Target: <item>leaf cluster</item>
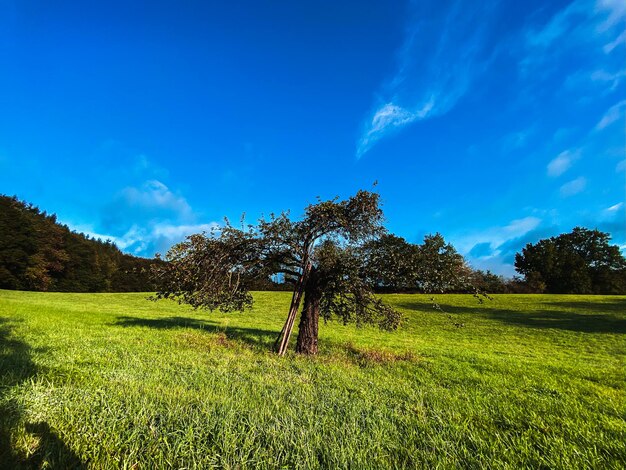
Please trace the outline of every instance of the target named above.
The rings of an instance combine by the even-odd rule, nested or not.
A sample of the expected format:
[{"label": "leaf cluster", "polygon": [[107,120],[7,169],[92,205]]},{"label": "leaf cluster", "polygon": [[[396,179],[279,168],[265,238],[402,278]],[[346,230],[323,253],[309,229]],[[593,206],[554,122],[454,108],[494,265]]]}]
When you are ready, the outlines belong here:
[{"label": "leaf cluster", "polygon": [[400,313],[383,302],[374,293],[373,286],[366,275],[360,248],[351,246],[343,247],[329,240],[320,246],[316,252],[317,274],[322,292],[320,303],[320,314],[325,320],[329,320],[335,316],[345,324],[353,322],[358,326],[365,324],[374,324],[385,330],[395,330],[399,325],[402,317]]}]

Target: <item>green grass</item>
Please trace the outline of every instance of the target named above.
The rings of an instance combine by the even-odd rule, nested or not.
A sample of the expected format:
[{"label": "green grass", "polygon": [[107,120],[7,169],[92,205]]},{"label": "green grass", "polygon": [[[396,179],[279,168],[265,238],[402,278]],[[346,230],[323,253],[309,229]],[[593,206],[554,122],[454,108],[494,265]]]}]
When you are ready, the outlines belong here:
[{"label": "green grass", "polygon": [[311,359],[292,354],[280,359],[268,351],[286,315],[289,293],[256,293],[254,310],[239,314],[198,312],[171,302],[148,303],[145,294],[61,294],[0,291],[0,467],[13,468],[215,468],[623,468],[626,464],[626,297],[502,295],[480,306],[471,296],[449,295],[437,297],[445,313],[434,311],[426,295],[388,295],[385,299],[406,313],[406,322],[395,334],[331,323],[320,326],[320,356]]}]

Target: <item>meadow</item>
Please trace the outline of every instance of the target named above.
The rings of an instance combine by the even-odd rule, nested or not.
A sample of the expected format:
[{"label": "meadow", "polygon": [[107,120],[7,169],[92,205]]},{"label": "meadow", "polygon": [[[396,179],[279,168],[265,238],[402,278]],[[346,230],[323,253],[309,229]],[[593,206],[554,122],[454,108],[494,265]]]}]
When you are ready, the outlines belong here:
[{"label": "meadow", "polygon": [[626,296],[498,295],[481,305],[470,295],[437,295],[442,311],[434,310],[429,295],[385,295],[386,300],[406,315],[399,331],[387,332],[332,322],[320,325],[320,355],[306,358],[290,352],[282,359],[270,351],[286,315],[290,293],[256,292],[253,310],[228,314],[196,311],[169,301],[149,302],[144,294],[77,294],[0,291],[0,468],[146,468],[564,468],[625,468],[626,456]]}]

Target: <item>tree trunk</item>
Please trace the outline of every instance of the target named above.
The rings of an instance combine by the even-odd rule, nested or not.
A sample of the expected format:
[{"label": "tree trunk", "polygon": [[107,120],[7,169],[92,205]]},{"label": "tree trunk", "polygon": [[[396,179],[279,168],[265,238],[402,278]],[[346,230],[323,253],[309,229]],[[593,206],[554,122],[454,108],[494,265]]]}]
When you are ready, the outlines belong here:
[{"label": "tree trunk", "polygon": [[299,325],[298,337],[297,338],[296,352],[301,354],[314,355],[318,353],[318,332],[319,310],[322,293],[315,270],[312,271],[306,284],[304,294],[304,304]]},{"label": "tree trunk", "polygon": [[294,288],[288,316],[282,329],[274,344],[274,350],[281,356],[285,354],[297,312],[298,311],[303,291],[303,286],[300,279]]},{"label": "tree trunk", "polygon": [[307,258],[302,273],[295,286],[288,316],[279,336],[276,340],[274,347],[278,355],[283,356],[286,352],[297,314],[302,297],[304,293],[310,270],[312,267]]}]

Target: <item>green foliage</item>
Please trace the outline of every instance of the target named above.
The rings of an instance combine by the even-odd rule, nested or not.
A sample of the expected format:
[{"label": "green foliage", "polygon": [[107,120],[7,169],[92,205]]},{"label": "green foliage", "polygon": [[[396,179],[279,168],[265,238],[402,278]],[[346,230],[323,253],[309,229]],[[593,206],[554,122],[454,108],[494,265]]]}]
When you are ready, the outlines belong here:
[{"label": "green foliage", "polygon": [[621,253],[618,246],[609,244],[610,236],[604,232],[577,227],[572,232],[541,240],[535,244],[528,244],[515,258],[516,271],[525,276],[526,281],[537,290],[552,293],[608,294],[626,294],[626,259]]},{"label": "green foliage", "polygon": [[506,293],[517,293],[513,290],[512,283],[515,281],[507,279],[500,275],[496,275],[490,271],[474,270],[471,274],[471,285],[474,286],[482,292],[486,292],[491,294]]},{"label": "green foliage", "polygon": [[219,309],[224,312],[237,310],[241,311],[252,306],[252,298],[249,291],[255,280],[267,277],[260,255],[260,243],[253,230],[244,231],[229,225],[210,234],[197,234],[190,236],[184,241],[172,247],[167,254],[167,263],[153,266],[153,275],[160,289],[152,299],[156,300],[169,298],[182,303],[186,303],[195,308]]},{"label": "green foliage", "polygon": [[440,233],[425,236],[423,244],[411,244],[404,239],[391,234],[387,234],[364,245],[362,251],[365,262],[365,270],[374,285],[384,291],[398,292],[407,291],[433,293],[456,292],[468,292],[476,290],[473,273],[464,259],[451,244],[446,242]]},{"label": "green foliage", "polygon": [[290,301],[290,293],[254,293],[255,307],[238,315],[215,313],[210,317],[174,302],[146,303],[144,294],[61,294],[0,291],[0,468],[77,468],[81,463],[91,468],[309,468],[479,468],[622,469],[626,464],[626,349],[626,296],[496,295],[494,301],[479,305],[470,295],[438,295],[445,314],[433,310],[428,295],[384,295],[383,300],[406,316],[402,329],[392,333],[370,327],[356,328],[335,322],[320,325],[320,351],[316,360],[288,352],[288,361],[268,352]]},{"label": "green foliage", "polygon": [[55,215],[48,215],[37,208],[20,201],[14,197],[0,196],[0,288],[46,291],[92,292],[109,291],[125,292],[130,291],[152,291],[154,287],[145,271],[154,261],[123,254],[111,241],[94,240],[81,234],[70,231],[68,227],[58,224]]},{"label": "green foliage", "polygon": [[[316,307],[311,311],[316,325],[319,314],[326,320],[338,315],[344,323],[351,321],[361,324],[376,324],[384,329],[396,329],[402,316],[373,296],[371,284],[363,272],[363,253],[359,248],[363,242],[375,238],[384,232],[378,194],[359,190],[354,196],[342,201],[335,199],[317,202],[306,207],[304,216],[298,220],[292,220],[287,212],[259,220],[257,225],[238,228],[234,227],[227,221],[224,227],[209,233],[197,234],[174,246],[166,256],[167,263],[153,268],[153,277],[160,288],[153,299],[173,299],[196,308],[217,309],[224,311],[243,310],[253,305],[249,290],[261,280],[280,274],[294,284],[294,300],[280,340],[283,349],[293,327],[301,295],[306,292],[305,302],[314,303]],[[316,337],[316,329],[311,334]]]},{"label": "green foliage", "polygon": [[328,239],[316,250],[315,257],[317,265],[315,273],[315,280],[321,292],[320,299],[320,313],[325,320],[329,320],[335,316],[341,319],[344,325],[353,322],[358,326],[368,324],[377,325],[380,329],[389,331],[394,330],[398,327],[402,318],[401,313],[385,303],[378,297],[373,294],[371,283],[363,273],[363,261],[359,247],[342,247]]}]

